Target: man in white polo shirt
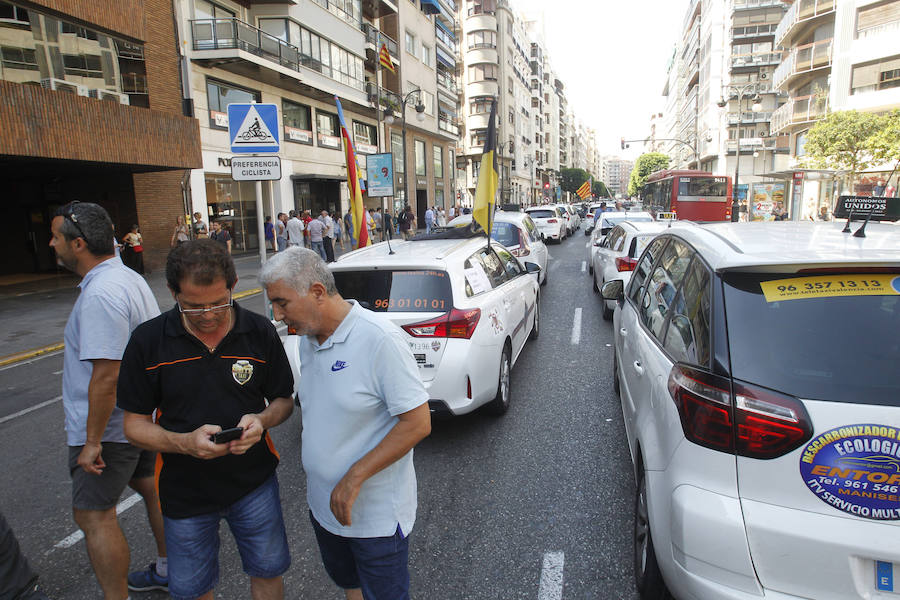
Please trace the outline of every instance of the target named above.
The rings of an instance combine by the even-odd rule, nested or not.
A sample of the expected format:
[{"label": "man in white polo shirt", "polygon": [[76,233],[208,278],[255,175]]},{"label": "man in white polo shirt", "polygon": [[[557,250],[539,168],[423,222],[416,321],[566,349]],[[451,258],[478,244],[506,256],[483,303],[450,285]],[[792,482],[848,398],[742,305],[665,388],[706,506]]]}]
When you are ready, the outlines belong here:
[{"label": "man in white polo shirt", "polygon": [[301,361],[300,397],[302,412],[302,459],[307,478],[307,496],[313,526],[327,573],[351,600],[403,600],[409,598],[408,537],[414,524],[417,502],[412,448],[431,432],[428,396],[419,377],[416,363],[401,330],[387,319],[339,296],[331,271],[317,253],[303,248],[290,248],[268,260],[258,276],[272,303],[275,318],[293,327],[303,336],[298,354]]}]

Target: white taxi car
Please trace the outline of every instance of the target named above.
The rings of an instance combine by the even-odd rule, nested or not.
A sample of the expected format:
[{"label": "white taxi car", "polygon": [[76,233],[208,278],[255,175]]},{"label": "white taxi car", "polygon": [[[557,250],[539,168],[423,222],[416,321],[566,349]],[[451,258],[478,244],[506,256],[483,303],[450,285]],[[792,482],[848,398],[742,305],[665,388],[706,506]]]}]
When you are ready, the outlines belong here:
[{"label": "white taxi car", "polygon": [[[639,257],[651,239],[668,227],[668,223],[624,221],[617,225],[604,236],[597,231],[593,233],[589,250],[591,254],[590,272],[592,276],[592,286],[595,292],[599,292],[604,282],[620,278],[626,286]],[[602,316],[606,320],[611,320],[616,301],[603,300]]]},{"label": "white taxi car", "polygon": [[560,216],[559,209],[554,205],[543,205],[545,206],[531,207],[524,210],[531,218],[544,236],[546,240],[555,240],[558,244],[567,236],[567,217]]},{"label": "white taxi car", "polygon": [[[523,263],[536,263],[540,268],[539,281],[542,286],[546,284],[548,272],[547,267],[549,255],[546,245],[537,226],[528,214],[521,212],[497,210],[494,214],[492,222],[492,238],[504,246]],[[473,221],[472,214],[458,216],[447,224],[451,227],[459,227],[468,225]]]},{"label": "white taxi car", "polygon": [[[460,415],[484,406],[493,414],[504,414],[510,405],[511,372],[528,339],[537,339],[540,319],[539,268],[531,262],[525,266],[502,245],[480,236],[463,239],[433,239],[381,243],[345,254],[330,266],[339,292],[344,298],[356,300],[367,309],[383,313],[403,330],[418,364],[420,375],[429,394],[431,411]],[[450,231],[440,235],[452,236],[455,232]]]},{"label": "white taxi car", "polygon": [[602,296],[619,301],[614,316],[614,381],[620,393],[626,433],[636,475],[634,558],[637,586],[642,598],[663,598],[669,590],[678,599],[717,599],[840,600],[896,598],[900,587],[900,459],[900,233],[894,225],[870,223],[861,238],[842,231],[843,222],[774,222],[766,223],[722,223],[694,226],[675,224],[650,242],[623,292],[620,280],[605,283]]}]

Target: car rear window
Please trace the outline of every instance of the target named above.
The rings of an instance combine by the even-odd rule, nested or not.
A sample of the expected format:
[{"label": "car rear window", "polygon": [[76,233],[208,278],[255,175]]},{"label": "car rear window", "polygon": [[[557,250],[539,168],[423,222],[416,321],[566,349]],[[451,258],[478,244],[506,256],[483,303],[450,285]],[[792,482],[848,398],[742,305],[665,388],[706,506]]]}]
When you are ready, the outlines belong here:
[{"label": "car rear window", "polygon": [[[791,277],[784,274],[726,274],[724,278],[725,304],[733,377],[802,398],[850,403],[900,406],[900,379],[897,375],[900,337],[900,273],[888,275],[853,274]],[[857,295],[861,288],[874,295]]]},{"label": "car rear window", "polygon": [[519,229],[513,223],[499,222],[495,222],[492,227],[492,238],[504,246],[509,247],[518,246],[520,242],[519,235]]},{"label": "car rear window", "polygon": [[445,312],[451,310],[453,304],[450,280],[446,272],[435,270],[367,270],[363,271],[335,271],[334,275],[337,288],[343,298],[356,300],[364,307],[377,312]]},{"label": "car rear window", "polygon": [[652,222],[652,218],[648,216],[626,216],[611,217],[603,217],[601,227],[603,228],[612,227],[625,221],[634,222]]},{"label": "car rear window", "polygon": [[558,216],[554,211],[548,210],[535,210],[527,212],[533,218],[553,218]]}]

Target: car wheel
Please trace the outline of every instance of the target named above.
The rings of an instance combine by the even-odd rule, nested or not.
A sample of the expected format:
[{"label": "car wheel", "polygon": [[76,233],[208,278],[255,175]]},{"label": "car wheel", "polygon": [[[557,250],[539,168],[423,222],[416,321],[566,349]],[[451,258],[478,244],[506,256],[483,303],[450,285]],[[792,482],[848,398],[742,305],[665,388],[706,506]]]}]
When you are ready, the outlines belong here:
[{"label": "car wheel", "polygon": [[614,349],[613,362],[613,389],[617,396],[620,396],[620,386],[618,368],[617,355]]},{"label": "car wheel", "polygon": [[509,408],[510,394],[510,377],[511,365],[509,344],[507,342],[503,348],[500,359],[500,363],[497,392],[495,397],[491,402],[487,404],[487,411],[492,414],[497,416],[505,414]]},{"label": "car wheel", "polygon": [[546,285],[549,275],[549,272],[547,268],[543,269],[543,279],[540,283],[541,287],[542,286]]},{"label": "car wheel", "polygon": [[533,326],[529,336],[529,340],[536,340],[539,336],[540,310],[540,296],[536,295],[535,304],[534,310],[535,312],[533,320]]},{"label": "car wheel", "polygon": [[591,260],[588,264],[588,266],[589,274],[593,275],[594,271],[594,270],[592,262]]},{"label": "car wheel", "polygon": [[641,466],[635,498],[633,543],[634,547],[634,569],[636,581],[636,587],[642,600],[671,600],[672,596],[667,589],[658,565],[652,539],[647,502],[646,479],[645,472]]},{"label": "car wheel", "polygon": [[592,288],[594,292],[599,294],[600,290],[597,284],[596,279],[596,273],[594,273],[592,277]]}]

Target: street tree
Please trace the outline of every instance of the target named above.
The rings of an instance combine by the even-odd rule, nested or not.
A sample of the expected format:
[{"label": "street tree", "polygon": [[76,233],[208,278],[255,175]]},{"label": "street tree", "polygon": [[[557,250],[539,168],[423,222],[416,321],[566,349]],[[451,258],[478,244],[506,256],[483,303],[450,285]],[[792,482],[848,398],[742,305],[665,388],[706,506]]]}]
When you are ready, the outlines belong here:
[{"label": "street tree", "polygon": [[882,118],[875,114],[849,110],[830,113],[818,121],[809,131],[805,145],[806,158],[803,164],[813,167],[849,171],[851,188],[857,174],[879,163],[875,148],[875,137],[882,123]]},{"label": "street tree", "polygon": [[597,197],[604,197],[608,198],[612,196],[604,182],[599,180],[595,177],[593,184],[592,190],[592,194]]},{"label": "street tree", "polygon": [[660,153],[653,152],[643,154],[637,159],[632,170],[627,190],[628,195],[633,197],[639,195],[640,191],[649,175],[656,171],[668,168],[670,159],[667,155]]},{"label": "street tree", "polygon": [[874,156],[878,161],[887,161],[900,162],[900,109],[891,112],[881,117],[876,132],[872,137],[871,142],[871,149]]},{"label": "street tree", "polygon": [[589,178],[589,174],[585,170],[578,168],[564,168],[560,170],[560,184],[563,191],[575,194],[579,187]]}]

